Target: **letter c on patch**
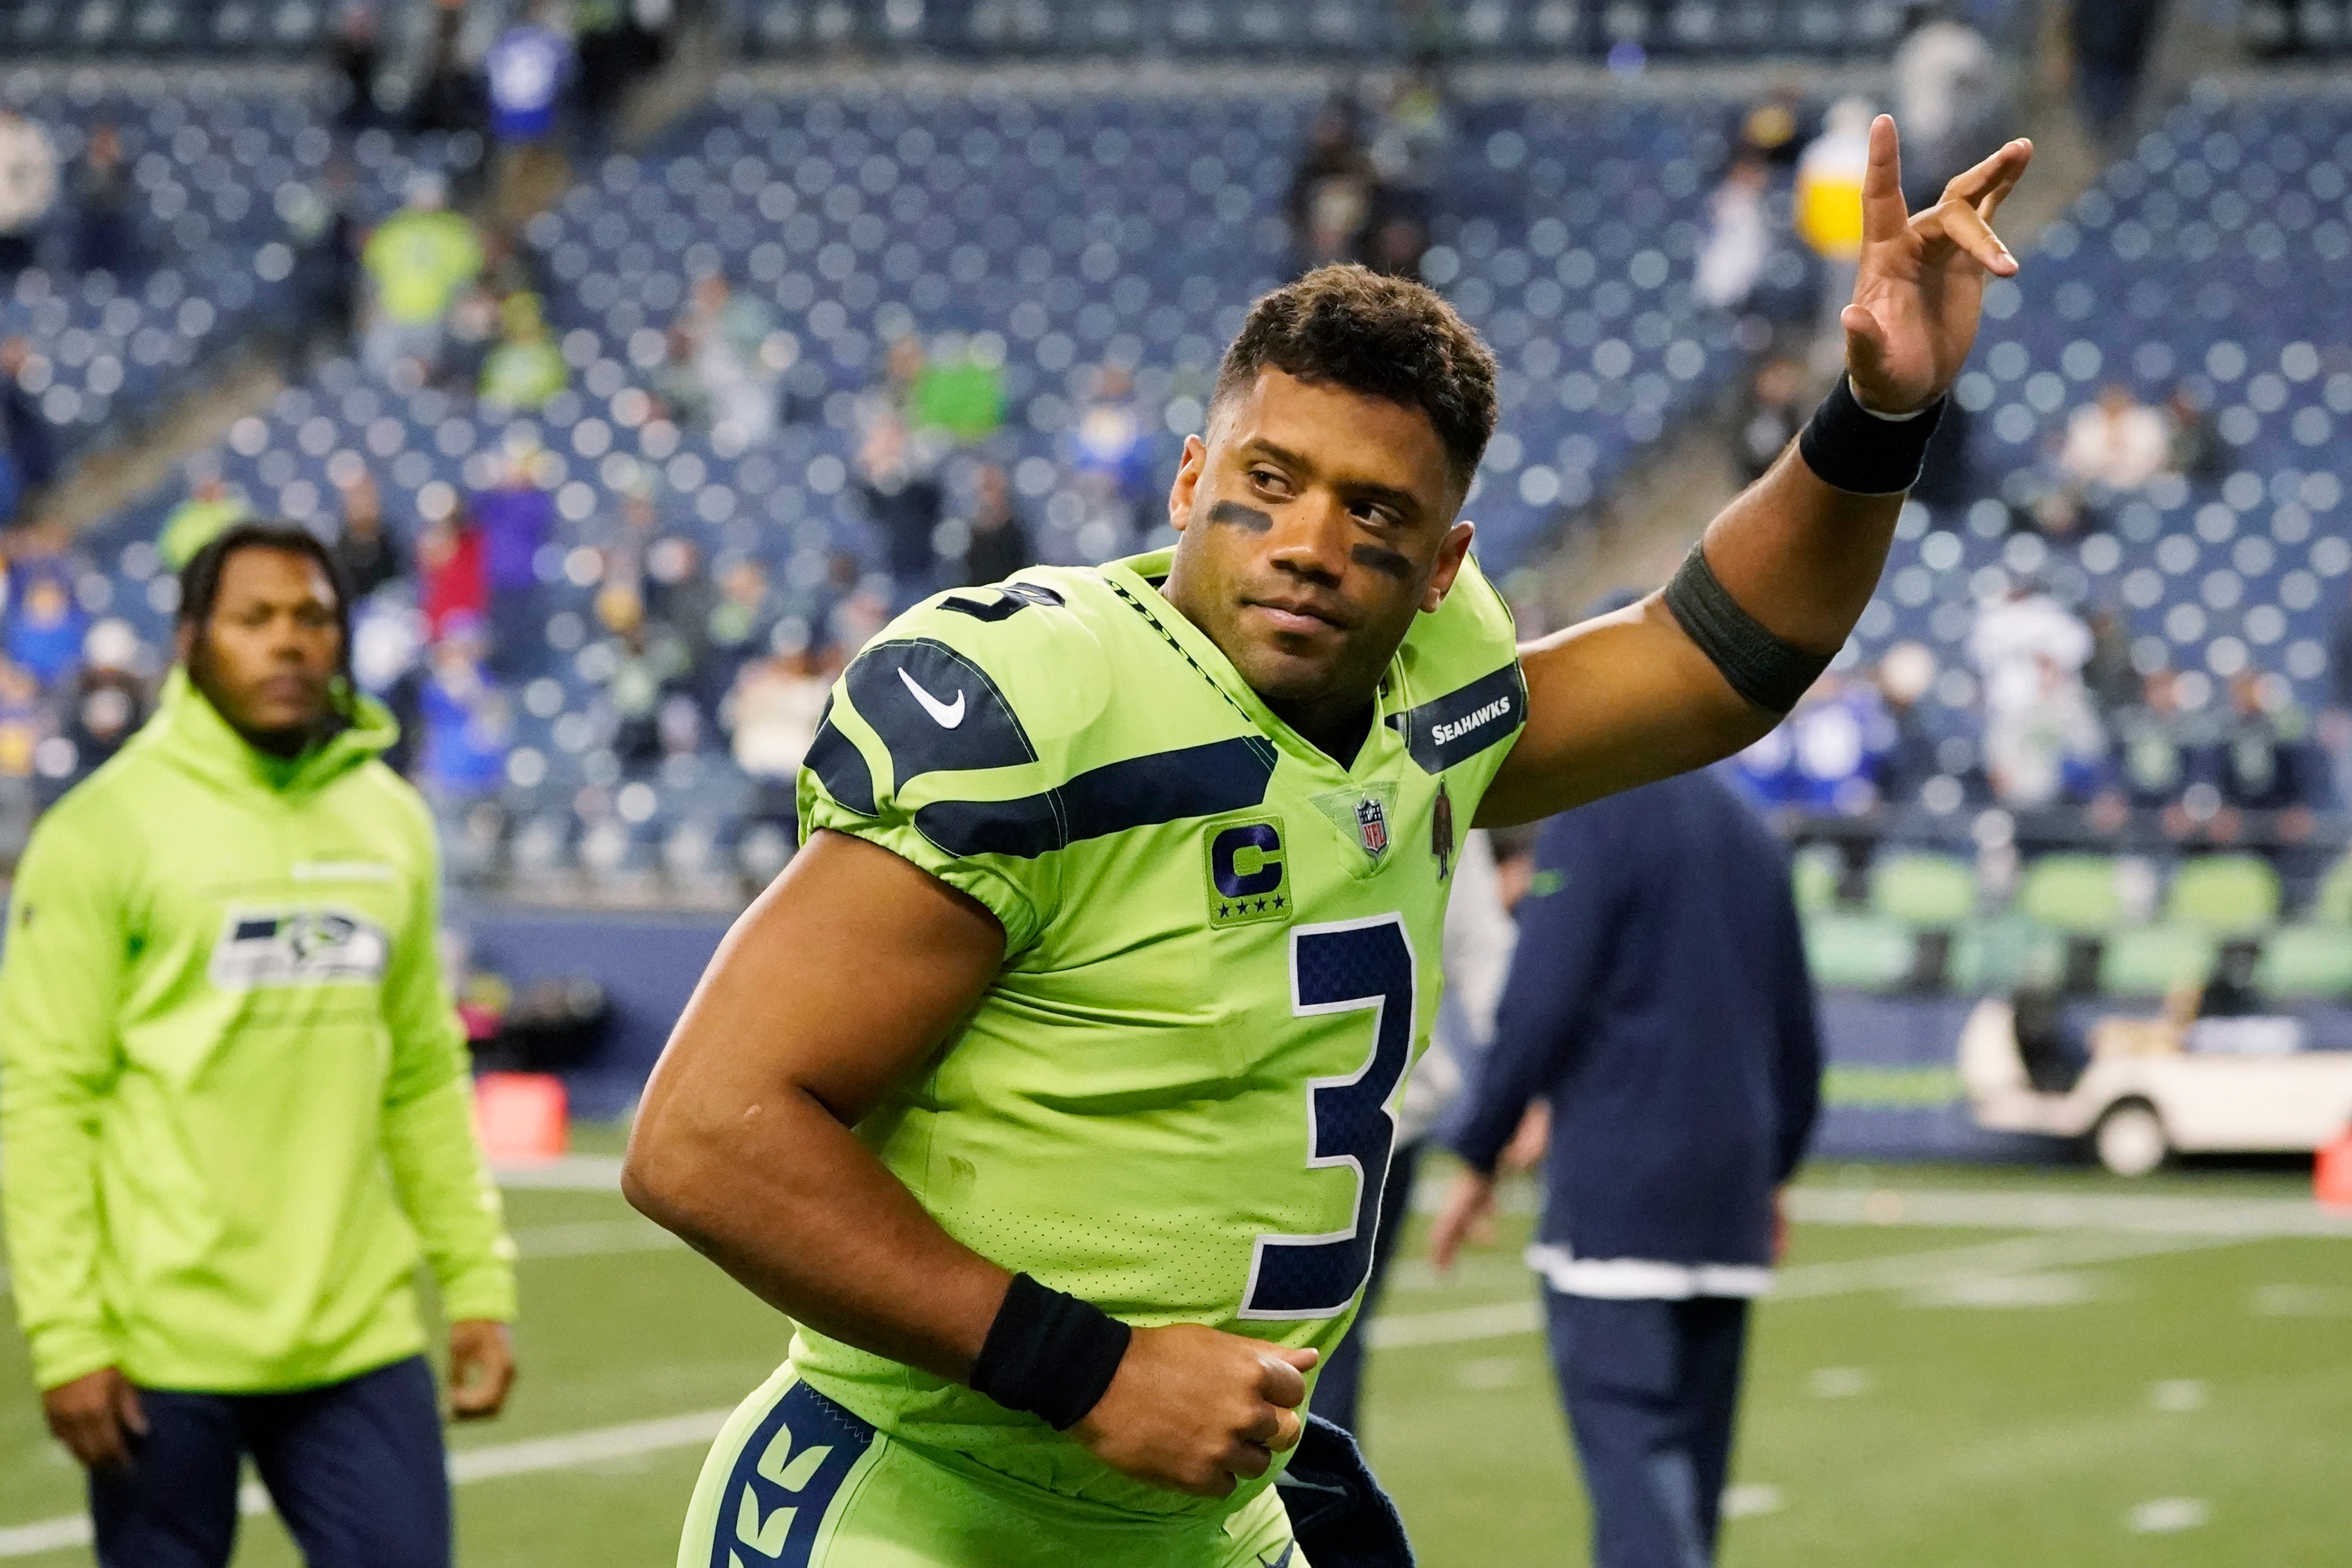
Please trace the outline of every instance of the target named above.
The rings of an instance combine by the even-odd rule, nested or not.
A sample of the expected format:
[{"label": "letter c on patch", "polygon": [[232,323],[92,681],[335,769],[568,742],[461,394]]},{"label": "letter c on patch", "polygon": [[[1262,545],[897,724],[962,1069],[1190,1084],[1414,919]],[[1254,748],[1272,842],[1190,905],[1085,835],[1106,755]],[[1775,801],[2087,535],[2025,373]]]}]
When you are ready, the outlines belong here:
[{"label": "letter c on patch", "polygon": [[1228,828],[1217,835],[1211,847],[1212,873],[1219,894],[1228,898],[1247,897],[1273,892],[1283,881],[1282,852],[1278,831],[1268,822],[1252,822]]}]

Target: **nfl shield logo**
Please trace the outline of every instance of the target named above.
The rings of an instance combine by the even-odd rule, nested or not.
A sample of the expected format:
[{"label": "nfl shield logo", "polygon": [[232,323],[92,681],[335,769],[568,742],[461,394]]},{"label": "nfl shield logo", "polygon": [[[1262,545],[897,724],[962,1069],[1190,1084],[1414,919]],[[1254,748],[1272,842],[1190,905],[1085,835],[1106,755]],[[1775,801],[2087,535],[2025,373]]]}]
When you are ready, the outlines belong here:
[{"label": "nfl shield logo", "polygon": [[1383,804],[1376,798],[1367,797],[1360,801],[1355,810],[1360,841],[1366,853],[1376,859],[1382,855],[1389,846],[1389,836]]}]

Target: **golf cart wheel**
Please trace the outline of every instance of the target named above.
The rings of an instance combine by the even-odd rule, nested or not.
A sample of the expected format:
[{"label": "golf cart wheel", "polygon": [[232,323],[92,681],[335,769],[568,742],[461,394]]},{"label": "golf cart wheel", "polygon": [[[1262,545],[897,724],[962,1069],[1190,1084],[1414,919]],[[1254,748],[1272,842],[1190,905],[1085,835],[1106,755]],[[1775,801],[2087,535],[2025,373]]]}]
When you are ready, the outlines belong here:
[{"label": "golf cart wheel", "polygon": [[2101,1117],[2092,1134],[2093,1146],[2102,1166],[2110,1173],[2124,1177],[2142,1177],[2161,1166],[2171,1153],[2164,1126],[2154,1107],[2144,1100],[2126,1100],[2109,1108]]}]

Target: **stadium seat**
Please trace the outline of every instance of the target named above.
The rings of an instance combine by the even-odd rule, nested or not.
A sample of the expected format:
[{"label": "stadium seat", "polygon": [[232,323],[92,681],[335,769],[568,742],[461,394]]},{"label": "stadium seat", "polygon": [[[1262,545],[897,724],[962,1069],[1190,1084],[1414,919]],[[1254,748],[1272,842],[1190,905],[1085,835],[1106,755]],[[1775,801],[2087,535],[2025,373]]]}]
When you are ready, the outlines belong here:
[{"label": "stadium seat", "polygon": [[2210,855],[2189,860],[2174,874],[2165,911],[2169,921],[2222,934],[2240,935],[2261,931],[2276,922],[2282,900],[2278,874],[2266,862],[2246,855]]},{"label": "stadium seat", "polygon": [[2336,925],[2352,925],[2352,855],[2337,861],[2324,876],[2311,912],[2315,920]]},{"label": "stadium seat", "polygon": [[2164,925],[2119,929],[2107,936],[2100,972],[2100,988],[2112,995],[2141,997],[2164,995],[2184,987],[2202,987],[2210,976],[2220,946],[2211,933],[2193,926]]},{"label": "stadium seat", "polygon": [[1900,925],[1868,915],[1815,914],[1805,921],[1805,946],[1815,983],[1824,988],[1885,992],[1900,988],[1912,972],[1916,949],[1912,934]]},{"label": "stadium seat", "polygon": [[2256,992],[2264,998],[2286,1000],[2311,998],[2339,1000],[2352,998],[2352,930],[2335,925],[2292,925],[2275,928],[2265,936],[2255,973]]},{"label": "stadium seat", "polygon": [[2029,864],[2021,880],[2016,902],[2018,912],[2046,926],[2072,934],[2095,935],[2115,926],[2122,919],[2123,910],[2117,862],[2109,857],[2078,854],[2061,854],[2043,857]]},{"label": "stadium seat", "polygon": [[1967,863],[1953,856],[1916,852],[1884,857],[1874,866],[1871,881],[1871,908],[1882,917],[1912,926],[1932,929],[1950,929],[1964,924],[1976,910],[1977,894],[1975,876]]},{"label": "stadium seat", "polygon": [[1841,859],[1834,848],[1825,844],[1811,844],[1798,851],[1791,858],[1792,894],[1799,910],[1809,915],[1832,909],[1839,903],[1839,885],[1841,878]]}]

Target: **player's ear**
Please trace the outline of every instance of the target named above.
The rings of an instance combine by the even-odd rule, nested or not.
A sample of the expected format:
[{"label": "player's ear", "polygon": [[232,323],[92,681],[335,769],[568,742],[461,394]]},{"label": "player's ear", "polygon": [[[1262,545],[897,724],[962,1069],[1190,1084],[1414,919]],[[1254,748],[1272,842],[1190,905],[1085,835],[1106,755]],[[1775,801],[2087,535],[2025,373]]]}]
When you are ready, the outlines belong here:
[{"label": "player's ear", "polygon": [[1475,523],[1464,518],[1452,525],[1439,548],[1436,562],[1419,608],[1425,612],[1436,612],[1451,589],[1466,558],[1475,535]]},{"label": "player's ear", "polygon": [[1199,483],[1204,471],[1208,448],[1202,435],[1196,434],[1186,436],[1181,461],[1169,496],[1169,522],[1180,533],[1186,528],[1194,508]]}]

